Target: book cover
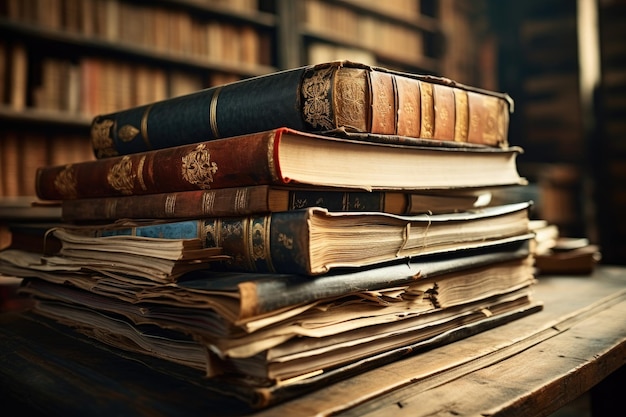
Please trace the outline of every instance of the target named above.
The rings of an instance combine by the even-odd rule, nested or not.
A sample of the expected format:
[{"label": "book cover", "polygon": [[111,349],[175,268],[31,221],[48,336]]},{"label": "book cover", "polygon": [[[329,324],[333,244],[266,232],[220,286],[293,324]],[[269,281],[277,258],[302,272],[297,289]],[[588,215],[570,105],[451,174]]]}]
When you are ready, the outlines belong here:
[{"label": "book cover", "polygon": [[526,180],[519,176],[516,163],[520,148],[418,146],[359,141],[306,133],[286,128],[281,128],[257,133],[134,154],[62,165],[40,167],[37,171],[36,184],[37,196],[44,200],[56,200],[148,194],[259,185],[310,186],[361,190],[404,191],[494,187],[498,186],[524,184]]},{"label": "book cover", "polygon": [[92,122],[91,137],[95,155],[100,158],[141,152],[285,127],[311,132],[325,132],[341,129],[356,132],[375,133],[474,143],[492,146],[507,146],[509,118],[513,103],[507,94],[483,90],[438,77],[407,73],[346,61],[336,61],[327,63],[295,68],[209,88],[192,93],[95,117]]}]

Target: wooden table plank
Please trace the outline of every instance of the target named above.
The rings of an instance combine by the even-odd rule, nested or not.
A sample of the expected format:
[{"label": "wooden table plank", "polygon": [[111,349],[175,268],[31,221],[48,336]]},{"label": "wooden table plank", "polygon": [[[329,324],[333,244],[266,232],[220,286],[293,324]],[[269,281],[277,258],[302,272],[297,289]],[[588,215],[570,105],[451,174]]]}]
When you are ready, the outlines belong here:
[{"label": "wooden table plank", "polygon": [[436,416],[440,415],[513,416],[546,416],[578,397],[626,362],[626,300],[612,307],[578,323],[569,329],[508,359],[475,371],[464,377],[413,395],[410,389],[395,393],[384,401],[380,400],[375,408],[366,414],[362,408],[353,409],[348,415],[373,416]]}]

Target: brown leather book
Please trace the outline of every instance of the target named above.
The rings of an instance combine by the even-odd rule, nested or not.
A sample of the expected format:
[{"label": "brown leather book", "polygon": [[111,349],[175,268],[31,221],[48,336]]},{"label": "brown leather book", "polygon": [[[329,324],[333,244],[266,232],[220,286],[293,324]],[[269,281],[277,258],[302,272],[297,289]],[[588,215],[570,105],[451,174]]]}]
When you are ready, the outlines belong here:
[{"label": "brown leather book", "polygon": [[467,210],[485,206],[491,201],[491,192],[485,189],[473,190],[446,190],[438,192],[399,192],[340,190],[317,188],[294,188],[266,185],[253,185],[251,186],[140,195],[62,200],[61,211],[62,219],[67,222],[106,221],[115,221],[119,219],[173,219],[196,218],[207,216],[231,216],[284,211],[316,206],[326,208],[332,211],[358,211],[385,212],[395,214],[441,213]]},{"label": "brown leather book", "polygon": [[492,187],[526,183],[517,171],[516,158],[521,149],[513,147],[505,149],[495,147],[402,145],[378,142],[381,135],[367,135],[362,141],[307,133],[286,128],[281,128],[258,133],[103,159],[99,159],[72,164],[40,167],[37,172],[36,189],[39,198],[49,200],[149,194],[258,185],[310,186],[363,190],[405,191]]}]

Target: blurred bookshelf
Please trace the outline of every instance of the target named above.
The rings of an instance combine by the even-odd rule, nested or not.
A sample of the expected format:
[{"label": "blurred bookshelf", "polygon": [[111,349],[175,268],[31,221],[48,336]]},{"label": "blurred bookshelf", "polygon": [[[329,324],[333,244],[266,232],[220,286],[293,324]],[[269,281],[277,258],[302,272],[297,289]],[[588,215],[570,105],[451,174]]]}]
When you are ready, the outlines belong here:
[{"label": "blurred bookshelf", "polygon": [[524,2],[504,2],[492,0],[488,3],[491,25],[498,38],[499,86],[514,97],[516,108],[511,120],[510,141],[525,148],[519,163],[521,173],[537,186],[537,211],[541,216],[558,225],[563,235],[587,237],[601,247],[603,263],[626,264],[626,221],[623,214],[626,210],[626,156],[624,144],[626,97],[626,51],[623,41],[626,30],[626,2],[622,0],[531,0]]}]

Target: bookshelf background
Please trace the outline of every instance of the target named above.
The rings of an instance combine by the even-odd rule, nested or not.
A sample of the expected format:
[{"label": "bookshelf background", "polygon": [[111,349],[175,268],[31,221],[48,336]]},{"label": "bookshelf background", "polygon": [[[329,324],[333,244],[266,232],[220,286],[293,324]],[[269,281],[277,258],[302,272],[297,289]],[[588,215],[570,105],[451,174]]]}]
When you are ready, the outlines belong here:
[{"label": "bookshelf background", "polygon": [[[624,147],[626,96],[626,51],[623,41],[626,31],[626,2],[622,0],[531,0],[524,2],[503,2],[492,0],[489,4],[492,26],[499,40],[498,52],[500,75],[500,87],[515,99],[516,110],[511,119],[511,142],[521,145],[526,150],[520,161],[520,172],[537,186],[538,210],[545,219],[557,225],[565,236],[585,236],[600,245],[603,263],[626,264],[626,221],[623,215],[626,208],[625,154]],[[592,43],[593,52],[584,48]],[[595,65],[596,54],[600,62]]]},{"label": "bookshelf background", "polygon": [[522,174],[529,178],[537,193],[537,214],[558,225],[567,235],[586,235],[599,242],[609,261],[626,262],[626,222],[618,220],[626,205],[623,134],[624,86],[623,0],[589,0],[600,9],[603,78],[597,99],[593,140],[584,122],[587,109],[581,107],[577,4],[588,0],[473,1],[447,0],[217,0],[0,0],[0,197],[34,195],[33,171],[37,166],[93,159],[88,129],[92,116],[232,81],[297,66],[336,59],[349,59],[401,70],[444,76],[468,84],[509,93],[517,104],[511,120],[510,141],[526,149],[519,162]]}]

